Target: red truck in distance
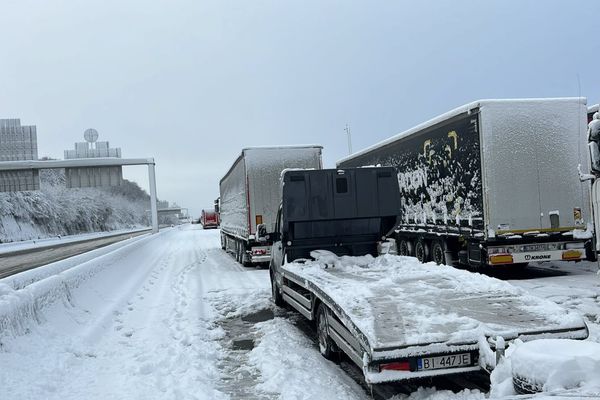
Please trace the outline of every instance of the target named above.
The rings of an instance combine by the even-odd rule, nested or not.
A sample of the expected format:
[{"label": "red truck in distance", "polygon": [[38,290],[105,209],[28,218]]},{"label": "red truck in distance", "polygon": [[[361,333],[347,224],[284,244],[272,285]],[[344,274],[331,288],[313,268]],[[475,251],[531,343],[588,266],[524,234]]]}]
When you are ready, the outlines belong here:
[{"label": "red truck in distance", "polygon": [[219,218],[219,214],[213,210],[202,210],[200,221],[204,229],[209,229],[218,228],[220,223]]}]

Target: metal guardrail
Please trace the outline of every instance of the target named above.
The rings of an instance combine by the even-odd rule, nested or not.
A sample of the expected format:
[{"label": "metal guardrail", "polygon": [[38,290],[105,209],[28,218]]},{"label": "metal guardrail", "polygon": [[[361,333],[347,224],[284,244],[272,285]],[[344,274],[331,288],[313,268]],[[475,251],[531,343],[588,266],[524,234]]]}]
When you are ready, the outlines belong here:
[{"label": "metal guardrail", "polygon": [[22,272],[85,253],[135,236],[139,236],[151,232],[150,228],[147,229],[117,233],[113,235],[92,238],[88,238],[78,241],[71,241],[64,243],[58,243],[27,249],[22,249],[11,252],[4,253],[0,258],[0,279]]}]

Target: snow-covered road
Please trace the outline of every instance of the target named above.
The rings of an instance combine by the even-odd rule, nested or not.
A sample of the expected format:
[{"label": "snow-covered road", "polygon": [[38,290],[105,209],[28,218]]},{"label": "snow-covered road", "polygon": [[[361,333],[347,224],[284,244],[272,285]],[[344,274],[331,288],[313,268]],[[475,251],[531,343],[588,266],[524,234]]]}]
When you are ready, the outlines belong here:
[{"label": "snow-covered road", "polygon": [[[367,391],[337,365],[321,358],[313,340],[294,323],[301,320],[298,315],[271,307],[268,271],[242,267],[220,249],[218,231],[204,231],[197,225],[175,228],[150,237],[138,238],[128,244],[105,248],[96,258],[86,257],[79,264],[66,260],[47,267],[55,271],[53,276],[42,275],[28,279],[15,278],[0,280],[0,399],[214,399],[243,398],[328,399],[369,399]],[[590,270],[579,274],[559,276],[543,281],[522,279],[514,282],[532,292],[554,300],[587,315],[594,340],[599,341],[600,311],[598,277]],[[410,395],[410,399],[441,398],[484,399],[484,394],[474,390],[454,394],[433,389],[422,389]]]},{"label": "snow-covered road", "polygon": [[[38,281],[16,292],[5,282],[0,287],[0,399],[174,399],[273,398],[286,393],[295,398],[342,394],[344,398],[365,398],[363,389],[319,356],[308,338],[286,319],[265,317],[266,321],[255,323],[247,316],[270,307],[268,271],[243,268],[219,248],[218,231],[203,231],[196,225],[171,230],[137,242],[67,270],[56,276]],[[49,286],[56,286],[53,299],[32,304],[33,313],[22,313],[17,325],[1,316]],[[280,373],[296,363],[301,365],[297,371],[286,372],[285,381]],[[311,376],[315,370],[323,370],[317,378]]]}]

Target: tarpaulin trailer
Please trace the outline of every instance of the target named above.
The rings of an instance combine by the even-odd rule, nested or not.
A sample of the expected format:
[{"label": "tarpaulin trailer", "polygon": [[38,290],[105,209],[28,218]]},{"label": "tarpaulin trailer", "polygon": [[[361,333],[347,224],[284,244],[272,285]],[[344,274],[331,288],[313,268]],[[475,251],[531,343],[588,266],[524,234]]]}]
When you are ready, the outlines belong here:
[{"label": "tarpaulin trailer", "polygon": [[247,265],[269,263],[272,241],[268,236],[274,231],[276,214],[280,201],[280,182],[281,172],[287,168],[307,168],[318,169],[322,168],[322,147],[317,145],[303,145],[301,146],[285,146],[245,148],[238,157],[220,182],[220,211],[221,243],[223,248],[232,253],[240,263]]},{"label": "tarpaulin trailer", "polygon": [[401,194],[398,206],[402,215],[402,221],[396,236],[399,254],[415,256],[422,261],[432,260],[440,264],[461,264],[475,267],[489,265],[525,265],[529,262],[562,260],[575,261],[595,258],[591,212],[589,183],[580,181],[578,166],[588,164],[586,132],[586,100],[582,98],[480,100],[460,107],[341,160],[336,164],[340,168],[374,165],[393,166],[396,170]]}]

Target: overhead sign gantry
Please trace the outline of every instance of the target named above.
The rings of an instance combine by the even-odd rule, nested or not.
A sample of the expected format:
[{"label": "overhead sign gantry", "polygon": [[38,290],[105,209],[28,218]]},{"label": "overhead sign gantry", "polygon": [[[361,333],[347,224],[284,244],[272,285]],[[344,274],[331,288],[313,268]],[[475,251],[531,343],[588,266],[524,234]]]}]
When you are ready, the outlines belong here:
[{"label": "overhead sign gantry", "polygon": [[0,171],[22,171],[46,169],[78,168],[83,167],[100,167],[121,166],[144,165],[148,166],[149,183],[151,202],[152,233],[158,233],[158,227],[157,199],[156,190],[155,167],[154,158],[134,158],[128,159],[112,158],[95,158],[41,161],[37,160],[9,161],[0,162]]}]

